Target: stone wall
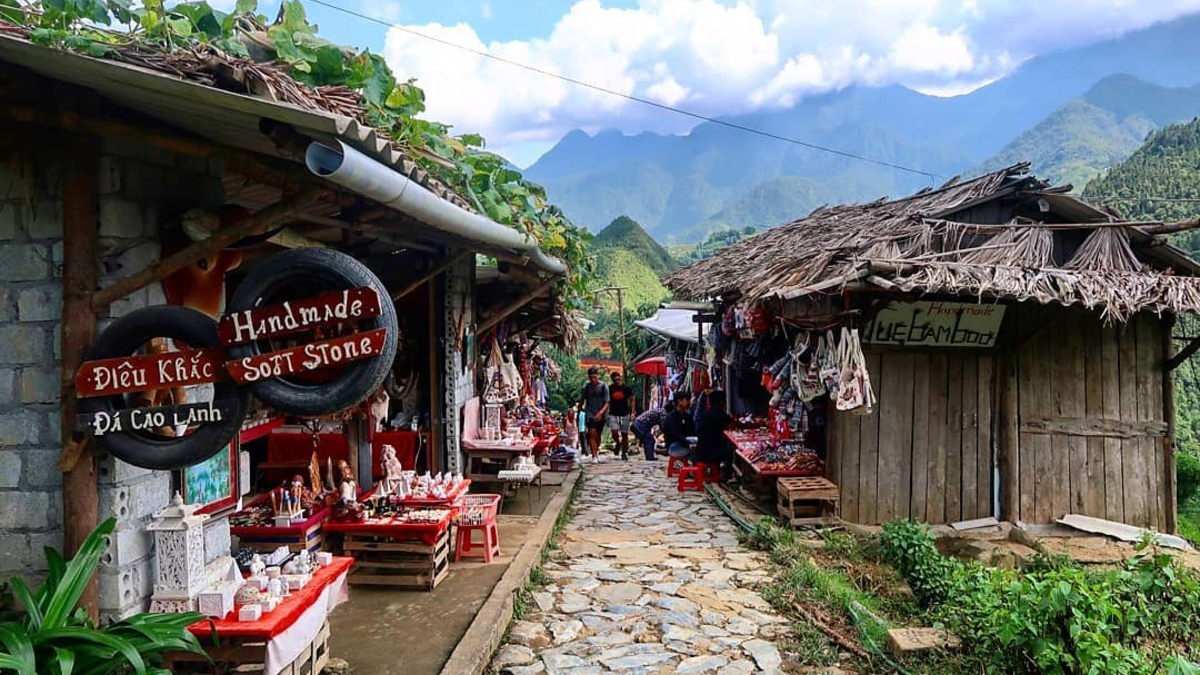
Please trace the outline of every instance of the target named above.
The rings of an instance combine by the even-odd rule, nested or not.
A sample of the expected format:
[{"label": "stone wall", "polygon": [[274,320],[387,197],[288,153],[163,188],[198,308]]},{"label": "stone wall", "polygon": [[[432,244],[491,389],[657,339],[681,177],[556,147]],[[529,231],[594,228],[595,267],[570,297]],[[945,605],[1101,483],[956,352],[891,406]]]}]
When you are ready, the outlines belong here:
[{"label": "stone wall", "polygon": [[[48,147],[38,156],[0,164],[0,540],[0,577],[17,573],[34,579],[45,570],[42,546],[60,547],[62,539],[61,476],[55,465],[61,448],[59,425],[59,383],[62,241],[62,153]],[[99,233],[101,286],[140,270],[159,258],[163,230],[178,222],[178,214],[193,206],[215,207],[221,202],[220,166],[124,142],[104,142],[99,174]],[[117,517],[117,531],[99,566],[101,617],[114,618],[145,610],[153,581],[152,540],[143,527],[152,513],[168,503],[172,487],[170,473],[140,470],[101,453],[97,465],[101,519]],[[113,319],[137,308],[166,303],[157,283],[115,302],[101,319],[101,329]]]}]

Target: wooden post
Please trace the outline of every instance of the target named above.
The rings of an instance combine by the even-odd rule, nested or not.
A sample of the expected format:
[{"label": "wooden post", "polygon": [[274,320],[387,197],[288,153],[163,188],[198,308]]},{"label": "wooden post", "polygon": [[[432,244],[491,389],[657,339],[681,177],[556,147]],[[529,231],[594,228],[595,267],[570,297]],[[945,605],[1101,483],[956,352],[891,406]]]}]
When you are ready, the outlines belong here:
[{"label": "wooden post", "polygon": [[[75,433],[77,405],[74,377],[94,339],[97,320],[91,305],[91,296],[97,285],[98,191],[99,141],[92,137],[78,137],[70,140],[70,157],[63,195],[63,301],[61,327],[61,384],[60,419],[63,445],[62,484],[64,552],[68,559],[76,553],[87,536],[98,524],[98,489],[95,459],[89,448],[89,438]],[[80,602],[94,621],[98,616],[99,601],[97,580],[94,575],[86,587]]]},{"label": "wooden post", "polygon": [[1163,372],[1163,413],[1167,428],[1167,433],[1163,441],[1162,451],[1163,455],[1164,486],[1163,495],[1166,532],[1173,534],[1177,532],[1177,493],[1175,444],[1176,424],[1174,370],[1170,364],[1174,361],[1173,351],[1174,349],[1172,333],[1176,319],[1172,316],[1163,321],[1162,352],[1164,365]]},{"label": "wooden post", "polygon": [[1010,349],[1002,353],[999,358],[1000,366],[998,388],[998,407],[996,423],[998,432],[996,436],[999,477],[999,490],[1000,519],[1014,522],[1020,519],[1019,506],[1019,496],[1020,492],[1018,464],[1019,459],[1018,408],[1018,350]]},{"label": "wooden post", "polygon": [[558,283],[558,278],[553,278],[538,286],[528,293],[483,320],[476,329],[476,335],[481,335],[530,302],[544,294]]}]

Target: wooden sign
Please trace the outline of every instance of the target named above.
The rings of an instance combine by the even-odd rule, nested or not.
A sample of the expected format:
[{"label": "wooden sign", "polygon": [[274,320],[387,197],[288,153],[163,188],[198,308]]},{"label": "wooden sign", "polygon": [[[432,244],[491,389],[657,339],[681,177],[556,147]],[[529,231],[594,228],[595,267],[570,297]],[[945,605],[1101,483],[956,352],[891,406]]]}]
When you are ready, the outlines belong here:
[{"label": "wooden sign", "polygon": [[360,287],[354,289],[327,292],[305,299],[241,311],[222,317],[219,323],[218,333],[223,345],[237,344],[284,335],[297,333],[324,326],[374,317],[382,313],[378,293],[372,287]]},{"label": "wooden sign", "polygon": [[912,346],[989,348],[994,346],[1000,329],[1005,309],[1004,305],[925,301],[910,302],[891,302],[866,323],[861,333],[863,341],[867,343]]},{"label": "wooden sign", "polygon": [[251,383],[272,378],[284,377],[291,374],[314,371],[354,361],[377,356],[382,353],[388,329],[382,328],[370,331],[229,361],[225,365],[231,376],[240,383]]},{"label": "wooden sign", "polygon": [[99,436],[111,433],[123,433],[156,430],[162,428],[185,428],[200,424],[221,422],[230,419],[235,413],[233,403],[229,401],[215,401],[174,406],[134,408],[107,411],[98,411],[78,416],[78,427]]},{"label": "wooden sign", "polygon": [[223,366],[224,356],[221,350],[202,349],[171,352],[162,354],[105,359],[85,362],[76,375],[77,396],[83,398],[152,390],[162,388],[179,387],[214,382],[225,378]]}]

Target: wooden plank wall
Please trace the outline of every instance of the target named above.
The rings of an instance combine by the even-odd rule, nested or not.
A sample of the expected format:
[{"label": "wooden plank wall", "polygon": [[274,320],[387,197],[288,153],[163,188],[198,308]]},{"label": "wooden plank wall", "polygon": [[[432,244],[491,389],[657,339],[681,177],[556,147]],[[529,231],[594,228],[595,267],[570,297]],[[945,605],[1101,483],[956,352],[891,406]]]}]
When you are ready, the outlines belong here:
[{"label": "wooden plank wall", "polygon": [[[1139,316],[1126,324],[1104,325],[1097,316],[1078,312],[1061,312],[1050,327],[1036,335],[1017,351],[1019,429],[1017,477],[1019,519],[1028,522],[1048,522],[1071,512],[1143,526],[1165,529],[1167,516],[1162,444],[1167,432],[1162,399],[1163,324],[1154,316]],[[1030,314],[1013,312],[1018,334],[1033,334]]]},{"label": "wooden plank wall", "polygon": [[878,524],[900,517],[909,517],[933,523],[953,522],[992,515],[994,404],[996,388],[996,360],[990,353],[963,351],[940,352],[896,351],[877,353],[867,352],[867,365],[880,404],[873,415],[832,414],[830,429],[830,475],[840,484],[842,517],[851,522]]}]

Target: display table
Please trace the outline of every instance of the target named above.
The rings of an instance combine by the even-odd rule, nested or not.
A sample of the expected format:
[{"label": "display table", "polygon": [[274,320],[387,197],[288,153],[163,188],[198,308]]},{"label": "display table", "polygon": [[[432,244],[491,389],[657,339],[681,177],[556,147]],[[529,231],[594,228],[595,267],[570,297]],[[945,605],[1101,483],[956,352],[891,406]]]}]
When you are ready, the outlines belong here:
[{"label": "display table", "polygon": [[[267,435],[268,442],[267,459],[259,467],[261,471],[275,478],[289,478],[296,473],[306,474],[314,450],[323,469],[330,458],[334,464],[348,459],[348,445],[345,435],[338,433],[316,433],[317,442],[314,446],[312,433],[276,430]],[[428,448],[428,432],[401,431],[374,432],[370,438],[373,459],[372,470],[374,478],[382,476],[382,449],[385,444],[395,448],[397,458],[406,469],[412,469],[420,439],[424,437]]]},{"label": "display table", "polygon": [[774,462],[762,460],[760,446],[764,442],[774,442],[772,434],[765,429],[726,430],[725,435],[735,447],[735,468],[744,474],[748,472],[750,476],[756,479],[773,479],[787,477],[819,476],[824,474],[824,462],[813,452],[804,450],[788,455],[784,462]]},{"label": "display table", "polygon": [[[239,537],[239,546],[263,552],[270,552],[282,545],[287,545],[290,550],[297,551],[304,549],[315,552],[322,549],[323,539],[323,525],[332,512],[327,506],[306,519],[287,526],[276,526],[272,524],[256,525],[233,525],[240,514],[231,515],[230,534]],[[264,505],[269,505],[269,494],[263,494],[247,504],[243,511]]]},{"label": "display table", "polygon": [[410,523],[393,518],[373,519],[363,522],[330,522],[326,524],[326,531],[342,535],[342,551],[356,558],[347,581],[352,584],[387,585],[422,590],[432,590],[447,576],[449,569],[449,530],[455,511],[449,508],[446,514],[438,523]]},{"label": "display table", "polygon": [[300,675],[304,673],[318,674],[328,660],[328,614],[335,607],[348,599],[347,578],[353,562],[352,558],[336,557],[332,564],[319,569],[305,587],[285,598],[276,609],[254,622],[237,622],[236,611],[224,619],[199,621],[187,629],[198,638],[212,662],[200,655],[177,652],[169,653],[164,665],[171,673],[224,673],[251,666],[267,675]]},{"label": "display table", "polygon": [[518,457],[534,453],[536,443],[531,440],[503,441],[484,441],[478,440],[470,441],[463,439],[462,446],[468,457],[466,477],[477,483],[487,483],[491,484],[503,482],[497,478],[498,471],[511,469]]}]

